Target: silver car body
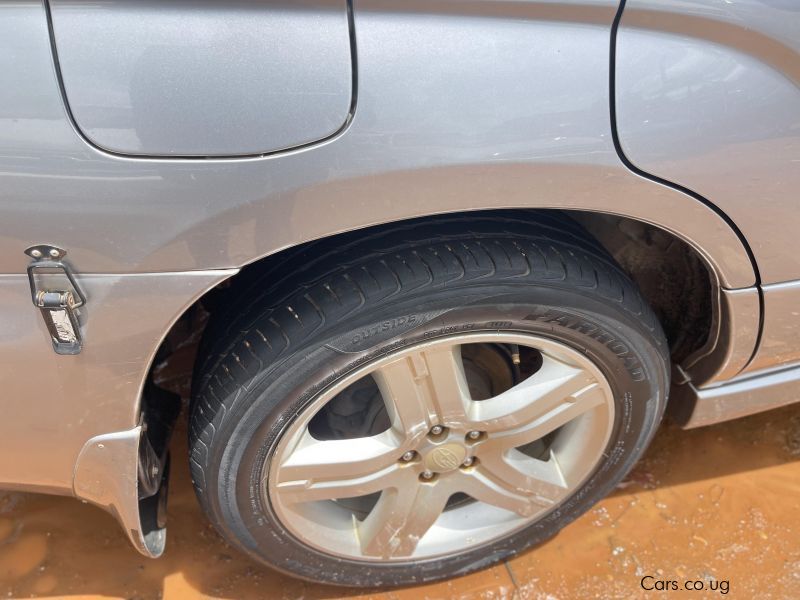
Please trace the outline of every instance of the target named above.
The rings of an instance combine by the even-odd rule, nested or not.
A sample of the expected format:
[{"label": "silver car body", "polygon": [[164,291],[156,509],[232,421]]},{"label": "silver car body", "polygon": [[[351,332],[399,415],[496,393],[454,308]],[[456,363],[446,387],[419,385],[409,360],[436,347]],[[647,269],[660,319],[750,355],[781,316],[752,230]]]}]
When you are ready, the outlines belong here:
[{"label": "silver car body", "polygon": [[[792,0],[691,0],[559,0],[360,0],[234,1],[22,0],[0,5],[0,296],[0,487],[77,496],[114,513],[139,551],[156,556],[163,547],[163,531],[144,537],[136,492],[142,392],[154,355],[171,327],[200,296],[247,265],[303,242],[383,223],[448,212],[512,208],[564,209],[618,215],[653,225],[687,242],[706,261],[714,283],[714,326],[705,349],[678,366],[673,397],[683,397],[692,409],[686,426],[704,425],[797,400],[800,281],[798,190],[800,181],[800,5]],[[80,315],[85,348],[74,357],[55,354],[39,311],[32,305],[24,250],[37,242],[63,247],[88,300]]]}]

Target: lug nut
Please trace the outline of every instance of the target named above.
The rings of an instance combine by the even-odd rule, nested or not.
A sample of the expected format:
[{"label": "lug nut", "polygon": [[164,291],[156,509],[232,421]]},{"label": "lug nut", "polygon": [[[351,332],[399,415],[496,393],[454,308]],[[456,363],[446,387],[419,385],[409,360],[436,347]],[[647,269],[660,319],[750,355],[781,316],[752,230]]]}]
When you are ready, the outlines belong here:
[{"label": "lug nut", "polygon": [[407,451],[402,455],[401,459],[405,462],[409,462],[413,460],[415,456],[415,452],[413,451]]},{"label": "lug nut", "polygon": [[434,473],[430,470],[426,470],[422,472],[421,477],[426,480],[430,480],[434,477]]},{"label": "lug nut", "polygon": [[473,465],[474,463],[474,458],[470,457],[466,457],[462,463],[463,468],[464,467],[469,467]]},{"label": "lug nut", "polygon": [[437,425],[436,425],[431,428],[430,433],[433,435],[440,435],[444,430],[443,426]]},{"label": "lug nut", "polygon": [[470,431],[467,435],[467,437],[471,440],[476,440],[481,436],[481,432],[477,431]]}]

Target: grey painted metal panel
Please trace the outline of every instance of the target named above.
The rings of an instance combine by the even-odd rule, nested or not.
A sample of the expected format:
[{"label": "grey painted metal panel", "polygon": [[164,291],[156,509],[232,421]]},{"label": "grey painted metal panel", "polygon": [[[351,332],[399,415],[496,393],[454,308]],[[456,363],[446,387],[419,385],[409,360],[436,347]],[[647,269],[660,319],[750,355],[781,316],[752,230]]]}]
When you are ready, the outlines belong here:
[{"label": "grey painted metal panel", "polygon": [[0,184],[3,218],[0,233],[0,272],[23,272],[26,263],[21,251],[33,240],[61,245],[82,272],[177,271],[240,266],[295,243],[373,224],[428,214],[486,208],[521,207],[578,208],[631,216],[663,227],[690,241],[714,266],[724,287],[748,287],[755,281],[744,247],[722,218],[690,197],[632,174],[620,161],[613,146],[608,111],[609,33],[617,2],[415,2],[409,2],[393,13],[390,3],[378,0],[359,1],[355,27],[359,54],[359,102],[353,122],[346,131],[320,146],[265,158],[241,160],[158,160],[118,158],[94,149],[77,136],[66,117],[54,75],[47,30],[40,3],[30,0],[0,6]]},{"label": "grey painted metal panel", "polygon": [[[699,427],[755,413],[800,401],[800,343],[800,280],[778,284],[763,286],[764,320],[761,326],[760,340],[754,354],[742,370],[741,365],[747,350],[755,341],[755,331],[752,326],[753,321],[758,319],[757,306],[749,290],[739,290],[723,293],[723,330],[720,337],[721,347],[727,349],[720,355],[718,350],[685,370],[691,381],[674,387],[671,396],[671,409],[676,420],[687,428]],[[720,358],[725,358],[715,376],[708,378],[709,367],[713,368]],[[738,374],[731,368],[734,364],[738,366]]]},{"label": "grey painted metal panel", "polygon": [[745,371],[749,373],[789,363],[800,363],[800,281],[795,281],[779,284],[763,286],[764,310],[764,319],[762,335],[758,350]]},{"label": "grey painted metal panel", "polygon": [[189,155],[212,156],[260,154],[314,142],[336,133],[348,119],[353,91],[349,27],[345,0],[229,0],[189,2],[181,0],[106,0],[100,3],[75,0],[49,0],[59,61],[68,102],[78,127],[91,142],[112,152],[141,155]]},{"label": "grey painted metal panel", "polygon": [[153,356],[170,325],[196,297],[237,271],[227,270],[183,273],[79,276],[79,282],[88,299],[81,315],[85,345],[80,355],[65,356],[54,354],[43,320],[32,303],[26,275],[0,275],[0,380],[3,390],[0,411],[0,487],[24,489],[67,494],[72,493],[74,471],[77,459],[85,443],[93,436],[132,429],[139,424],[139,404],[143,383]]},{"label": "grey painted metal panel", "polygon": [[166,538],[166,528],[156,528],[145,535],[143,530],[138,493],[138,470],[139,448],[143,426],[139,425],[129,430],[98,435],[86,442],[77,459],[74,474],[74,496],[84,501],[90,502],[113,515],[118,521],[131,542],[138,551],[147,557],[156,557],[162,554]]},{"label": "grey painted metal panel", "polygon": [[761,412],[800,401],[797,391],[800,386],[800,367],[793,367],[784,369],[757,373],[747,377],[741,377],[723,385],[706,389],[698,389],[690,383],[674,386],[671,395],[670,411],[674,419],[685,428],[694,428],[713,424]]},{"label": "grey painted metal panel", "polygon": [[726,381],[736,376],[747,366],[753,355],[757,345],[760,328],[760,303],[758,289],[754,287],[745,289],[731,290],[719,290],[719,305],[715,313],[717,317],[715,325],[716,329],[709,337],[714,346],[688,359],[681,365],[695,386],[703,386]]},{"label": "grey painted metal panel", "polygon": [[764,284],[800,278],[800,254],[789,249],[796,247],[800,218],[797,201],[800,178],[800,3],[788,0],[741,0],[733,3],[710,0],[628,0],[617,37],[616,89],[618,130],[624,153],[637,167],[702,194],[734,220],[752,246]]}]

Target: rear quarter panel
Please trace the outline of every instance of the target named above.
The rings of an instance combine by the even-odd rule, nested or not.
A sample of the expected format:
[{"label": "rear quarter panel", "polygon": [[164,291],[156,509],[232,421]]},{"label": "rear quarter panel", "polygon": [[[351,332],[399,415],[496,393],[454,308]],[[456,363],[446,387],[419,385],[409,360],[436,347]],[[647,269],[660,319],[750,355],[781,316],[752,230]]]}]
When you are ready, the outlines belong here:
[{"label": "rear quarter panel", "polygon": [[[174,320],[206,288],[232,274],[236,268],[300,242],[379,223],[444,212],[511,207],[573,208],[626,215],[662,226],[690,242],[706,257],[725,288],[744,288],[754,284],[753,268],[737,236],[717,214],[692,198],[632,174],[615,153],[609,115],[609,39],[617,4],[609,0],[561,2],[411,0],[400,4],[381,0],[359,0],[354,18],[358,64],[358,94],[354,115],[347,128],[322,143],[266,157],[206,160],[120,157],[91,146],[79,135],[66,110],[55,71],[46,16],[41,2],[26,0],[0,5],[0,199],[3,215],[0,232],[1,358],[4,394],[0,424],[0,484],[70,493],[75,459],[89,438],[136,426],[142,385],[156,348]],[[88,296],[84,352],[76,357],[54,356],[26,286],[23,249],[35,241],[65,247]]]},{"label": "rear quarter panel", "polygon": [[764,285],[800,278],[800,253],[796,251],[800,219],[798,201],[800,186],[800,25],[800,3],[793,0],[738,0],[732,3],[715,0],[627,0],[617,36],[616,94],[618,134],[625,154],[640,169],[695,191],[724,211],[743,232],[753,250]]}]

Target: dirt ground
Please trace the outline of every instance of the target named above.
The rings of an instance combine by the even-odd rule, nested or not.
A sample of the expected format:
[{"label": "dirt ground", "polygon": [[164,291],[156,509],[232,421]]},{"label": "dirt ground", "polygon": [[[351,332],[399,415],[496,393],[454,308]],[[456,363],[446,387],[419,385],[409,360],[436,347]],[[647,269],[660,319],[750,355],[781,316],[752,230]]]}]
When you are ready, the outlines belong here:
[{"label": "dirt ground", "polygon": [[[439,598],[502,598],[523,599],[703,597],[760,598],[800,598],[800,406],[792,407],[700,430],[684,431],[665,425],[644,459],[618,491],[543,546],[496,567],[449,582],[384,593],[318,586],[285,577],[255,564],[224,543],[199,511],[184,462],[176,459],[169,511],[169,533],[166,554],[159,560],[146,560],[133,550],[112,518],[99,510],[72,499],[0,492],[0,594],[6,597],[135,598],[292,598],[329,599],[347,597],[396,599]],[[681,592],[659,592],[656,581],[675,581]],[[181,457],[186,448],[182,431],[175,439],[174,456]],[[682,591],[688,581],[690,586],[705,586],[705,591]]]}]

